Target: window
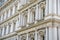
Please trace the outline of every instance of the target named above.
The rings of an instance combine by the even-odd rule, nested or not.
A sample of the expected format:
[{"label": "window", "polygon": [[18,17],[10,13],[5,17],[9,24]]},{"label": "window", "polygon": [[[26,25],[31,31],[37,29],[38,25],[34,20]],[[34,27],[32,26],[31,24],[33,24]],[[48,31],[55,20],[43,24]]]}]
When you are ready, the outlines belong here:
[{"label": "window", "polygon": [[10,17],[12,14],[13,9],[11,7],[10,12]]},{"label": "window", "polygon": [[2,34],[2,28],[1,30],[1,36]]},{"label": "window", "polygon": [[23,22],[23,26],[26,26],[27,22],[27,9],[24,13],[23,18],[24,19]]},{"label": "window", "polygon": [[8,33],[10,33],[11,28],[11,24],[9,24],[9,28]]},{"label": "window", "polygon": [[6,33],[6,25],[4,28],[4,36]]},{"label": "window", "polygon": [[32,35],[30,36],[31,40],[34,40],[34,35]]},{"label": "window", "polygon": [[15,21],[13,24],[13,33],[15,31],[16,23]]},{"label": "window", "polygon": [[16,3],[15,8],[15,12],[16,12],[18,5]]},{"label": "window", "polygon": [[44,19],[45,16],[45,8],[42,9],[43,17]]},{"label": "window", "polygon": [[31,10],[32,16],[31,14],[32,18],[32,22],[36,21],[35,20],[35,8],[34,6]]},{"label": "window", "polygon": [[3,15],[3,21],[4,19],[4,13]]},{"label": "window", "polygon": [[0,31],[1,29],[0,36],[2,36],[2,31],[3,31],[1,27]]},{"label": "window", "polygon": [[43,36],[43,40],[45,39],[44,34]]}]

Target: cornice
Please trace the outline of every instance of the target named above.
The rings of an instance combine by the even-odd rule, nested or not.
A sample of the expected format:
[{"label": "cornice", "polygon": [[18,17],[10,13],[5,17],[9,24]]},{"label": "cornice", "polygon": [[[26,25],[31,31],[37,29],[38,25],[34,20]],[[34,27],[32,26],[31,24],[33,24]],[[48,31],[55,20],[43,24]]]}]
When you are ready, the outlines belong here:
[{"label": "cornice", "polygon": [[5,39],[16,35],[16,32],[15,32],[8,34],[4,36],[0,37],[0,39]]},{"label": "cornice", "polygon": [[3,9],[13,1],[15,0],[10,0],[6,2],[0,7],[0,11]]},{"label": "cornice", "polygon": [[[47,23],[52,23],[52,19],[47,19],[49,20],[40,20],[42,21],[35,23],[37,24],[33,24],[28,27],[25,27],[21,29],[16,31],[17,33],[20,32],[33,28],[37,27],[38,26],[46,24],[45,25],[44,27],[40,27],[40,28],[44,28],[48,26]],[[50,24],[50,26],[51,26],[51,25]]]}]

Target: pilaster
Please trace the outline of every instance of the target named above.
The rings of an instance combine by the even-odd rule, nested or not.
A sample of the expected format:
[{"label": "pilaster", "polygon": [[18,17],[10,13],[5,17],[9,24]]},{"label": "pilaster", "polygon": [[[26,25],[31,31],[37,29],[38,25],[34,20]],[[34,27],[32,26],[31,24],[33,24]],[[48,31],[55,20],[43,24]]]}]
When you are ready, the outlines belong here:
[{"label": "pilaster", "polygon": [[27,36],[26,40],[29,40],[29,34],[27,32]]},{"label": "pilaster", "polygon": [[38,33],[39,32],[35,31],[35,40],[38,40]]}]

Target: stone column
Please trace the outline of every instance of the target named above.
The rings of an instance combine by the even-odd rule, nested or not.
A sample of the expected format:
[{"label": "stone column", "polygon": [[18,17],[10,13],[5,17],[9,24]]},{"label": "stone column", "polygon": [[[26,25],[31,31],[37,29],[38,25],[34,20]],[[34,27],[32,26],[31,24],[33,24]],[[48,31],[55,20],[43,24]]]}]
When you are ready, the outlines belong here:
[{"label": "stone column", "polygon": [[17,35],[17,40],[20,40],[20,35]]},{"label": "stone column", "polygon": [[25,26],[25,18],[23,14],[23,26]]},{"label": "stone column", "polygon": [[7,12],[5,10],[5,20],[6,18]]},{"label": "stone column", "polygon": [[39,4],[39,12],[38,10],[39,14],[39,20],[41,20],[42,19],[41,8]]},{"label": "stone column", "polygon": [[49,31],[47,27],[46,27],[45,31],[46,29],[45,34],[45,40],[50,40],[48,39],[49,37],[49,32],[48,34]]},{"label": "stone column", "polygon": [[19,26],[21,26],[21,14],[19,12]]},{"label": "stone column", "polygon": [[52,14],[53,12],[53,0],[49,0],[49,14]]},{"label": "stone column", "polygon": [[53,3],[53,12],[54,14],[58,14],[58,0],[51,0],[53,1],[52,5]]},{"label": "stone column", "polygon": [[10,8],[8,12],[8,17],[10,17],[10,10],[11,12]]},{"label": "stone column", "polygon": [[58,1],[56,0],[49,0],[49,14],[53,13],[51,14],[55,13],[53,14],[59,13],[57,12],[58,8]]},{"label": "stone column", "polygon": [[58,29],[58,39],[60,40],[60,26]]},{"label": "stone column", "polygon": [[18,40],[21,40],[22,36],[21,38],[21,35],[18,35]]},{"label": "stone column", "polygon": [[39,32],[35,31],[35,40],[38,40],[38,33]]},{"label": "stone column", "polygon": [[46,17],[49,13],[49,0],[46,0],[46,4],[45,11],[45,15]]},{"label": "stone column", "polygon": [[4,21],[6,18],[6,11],[4,14]]},{"label": "stone column", "polygon": [[33,10],[29,9],[28,10],[28,23],[30,24],[34,22],[34,15]]},{"label": "stone column", "polygon": [[16,26],[16,30],[20,29],[18,28],[19,26],[19,19],[17,17]]},{"label": "stone column", "polygon": [[19,26],[23,26],[23,13],[20,14],[19,12]]},{"label": "stone column", "polygon": [[42,16],[41,18],[42,14],[41,13],[41,9],[40,5],[37,4],[36,7],[36,11],[35,15],[36,15],[35,19],[37,20],[41,20]]},{"label": "stone column", "polygon": [[53,27],[53,31],[52,36],[53,34],[52,38],[53,36],[53,40],[57,40],[57,27]]},{"label": "stone column", "polygon": [[23,19],[23,26],[27,25],[26,24],[26,18],[24,14]]},{"label": "stone column", "polygon": [[31,12],[30,15],[30,23],[33,23],[35,20],[35,12],[34,14],[32,9],[30,12]]},{"label": "stone column", "polygon": [[11,26],[11,32],[13,32],[13,25],[14,25],[12,21]]},{"label": "stone column", "polygon": [[39,5],[37,3],[36,8],[36,9],[35,13],[36,11],[35,15],[35,17],[36,15],[35,20],[39,20],[39,7],[38,9]]},{"label": "stone column", "polygon": [[52,32],[52,27],[49,27],[49,40],[53,40],[53,36],[52,34],[53,30]]},{"label": "stone column", "polygon": [[29,40],[29,34],[27,32],[27,36],[26,40]]},{"label": "stone column", "polygon": [[30,23],[30,13],[31,9],[28,9],[28,16],[27,14],[28,18],[27,19],[27,23]]},{"label": "stone column", "polygon": [[41,40],[41,35],[42,34],[38,33],[38,40]]},{"label": "stone column", "polygon": [[58,1],[58,15],[60,15],[60,0],[56,0]]},{"label": "stone column", "polygon": [[18,3],[18,9],[20,9],[21,5],[21,1],[19,0]]},{"label": "stone column", "polygon": [[57,27],[49,27],[49,40],[57,40]]},{"label": "stone column", "polygon": [[15,12],[15,5],[13,5],[13,9],[12,14],[16,13]]},{"label": "stone column", "polygon": [[23,26],[23,19],[24,21],[23,17],[23,13],[22,12],[21,19],[21,26]]}]

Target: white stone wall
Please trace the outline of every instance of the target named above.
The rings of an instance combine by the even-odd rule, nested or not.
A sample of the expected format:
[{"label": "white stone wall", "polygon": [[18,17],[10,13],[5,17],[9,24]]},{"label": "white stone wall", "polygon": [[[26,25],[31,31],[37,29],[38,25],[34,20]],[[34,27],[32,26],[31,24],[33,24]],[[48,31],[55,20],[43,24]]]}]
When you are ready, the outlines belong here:
[{"label": "white stone wall", "polygon": [[[1,16],[1,21],[0,24],[1,24],[1,26],[3,25],[3,28],[2,28],[3,30],[2,30],[2,34],[1,35],[2,35],[2,37],[10,34],[15,32],[24,28],[27,27],[28,24],[28,27],[31,26],[32,24],[36,24],[37,22],[40,22],[40,20],[42,20],[42,19],[47,19],[47,20],[49,19],[52,18],[52,16],[51,15],[53,14],[53,15],[55,15],[55,16],[53,16],[53,18],[55,18],[55,19],[60,19],[60,18],[57,16],[56,15],[59,15],[60,13],[59,10],[60,10],[59,6],[60,7],[59,3],[60,4],[59,2],[60,2],[60,0],[57,1],[57,0],[46,0],[46,5],[45,2],[40,2],[40,1],[37,1],[36,3],[34,3],[27,7],[27,8],[24,8],[24,5],[26,5],[27,4],[27,0],[22,0],[20,1],[21,0],[16,1],[10,5],[10,6],[6,7],[6,9],[4,9],[1,11],[1,15],[0,16]],[[53,26],[45,29],[46,33],[44,33],[44,36],[45,36],[45,40],[57,40],[57,39],[60,39],[59,37],[60,37],[60,34],[59,34],[60,32],[59,30],[60,30],[59,28],[57,29],[57,27],[54,27]],[[38,31],[36,29],[34,33],[35,35],[34,35],[34,40],[43,40],[43,37],[41,36],[42,34],[40,34],[38,35]],[[31,40],[31,37],[29,38],[30,34],[28,33],[26,34],[27,37],[26,37],[26,40]],[[5,26],[4,25],[6,25],[7,28],[6,28],[6,35],[4,35],[4,28]],[[15,38],[8,38],[4,40],[15,40]],[[12,23],[10,24],[11,25],[10,32],[9,32],[9,23]],[[43,7],[45,9],[45,13],[43,14]],[[16,29],[13,31],[14,28]],[[16,23],[15,26],[14,23]],[[20,40],[18,36],[18,39]],[[30,2],[30,0],[28,2]],[[39,4],[38,2],[40,2]],[[44,17],[43,15],[45,15]],[[49,15],[48,17],[47,15]],[[31,1],[34,1],[34,0]],[[3,14],[4,14],[4,17]],[[11,10],[12,9],[12,11]],[[22,9],[24,9],[22,10]],[[4,18],[4,20],[3,19]],[[20,9],[21,9],[21,10]],[[57,10],[58,10],[58,11]],[[27,12],[26,11],[27,11]],[[25,12],[26,12],[26,13]],[[9,32],[9,33],[8,32]],[[33,34],[32,34],[33,35]],[[58,35],[57,35],[58,34]],[[59,35],[59,36],[58,36]]]}]

